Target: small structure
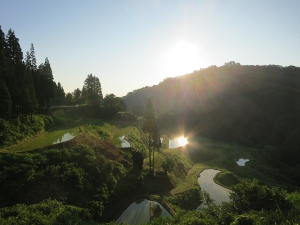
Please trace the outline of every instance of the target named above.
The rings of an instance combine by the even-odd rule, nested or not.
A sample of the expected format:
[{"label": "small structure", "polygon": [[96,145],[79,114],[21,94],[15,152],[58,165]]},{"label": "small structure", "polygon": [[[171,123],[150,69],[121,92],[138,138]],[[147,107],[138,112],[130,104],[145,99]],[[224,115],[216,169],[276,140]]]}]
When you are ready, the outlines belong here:
[{"label": "small structure", "polygon": [[139,150],[135,151],[132,155],[133,164],[133,168],[139,169],[143,169],[144,162],[145,156],[143,152]]}]

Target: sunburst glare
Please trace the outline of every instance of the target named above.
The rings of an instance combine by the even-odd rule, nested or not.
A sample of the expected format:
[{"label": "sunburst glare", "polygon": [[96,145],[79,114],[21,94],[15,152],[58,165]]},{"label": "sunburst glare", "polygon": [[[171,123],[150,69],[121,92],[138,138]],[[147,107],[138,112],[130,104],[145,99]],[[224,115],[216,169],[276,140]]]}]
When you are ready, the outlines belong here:
[{"label": "sunburst glare", "polygon": [[188,143],[187,138],[181,136],[181,137],[178,138],[178,143],[179,141],[180,146],[184,146]]},{"label": "sunburst glare", "polygon": [[179,41],[178,43],[171,48],[166,52],[167,68],[167,76],[183,75],[184,74],[200,68],[202,66],[198,63],[203,62],[203,59],[204,60],[199,51],[199,47],[197,44],[185,41]]}]

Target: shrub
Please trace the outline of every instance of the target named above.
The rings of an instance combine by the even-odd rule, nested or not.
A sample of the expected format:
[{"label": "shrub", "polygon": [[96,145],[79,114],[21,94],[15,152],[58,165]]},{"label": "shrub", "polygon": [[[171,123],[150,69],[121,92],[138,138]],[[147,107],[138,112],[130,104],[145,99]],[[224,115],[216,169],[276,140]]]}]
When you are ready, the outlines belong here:
[{"label": "shrub", "polygon": [[275,187],[270,187],[258,184],[258,180],[254,179],[254,180],[245,179],[238,184],[232,187],[232,191],[234,191],[230,193],[230,198],[233,202],[234,208],[239,212],[245,212],[251,210],[259,211],[262,210],[286,210],[290,208],[290,204],[286,197],[287,192],[285,190]]},{"label": "shrub", "polygon": [[239,181],[238,180],[232,172],[228,171],[224,171],[224,172],[219,173],[216,178],[216,180],[220,182],[222,184],[228,187],[230,187],[230,186],[238,184]]},{"label": "shrub", "polygon": [[189,190],[182,193],[177,194],[172,196],[166,197],[166,201],[171,204],[181,208],[181,209],[190,210],[196,209],[201,203],[201,190],[199,186],[195,186],[194,188]]},{"label": "shrub", "polygon": [[77,225],[92,224],[90,225],[96,224],[92,219],[92,215],[87,211],[89,210],[81,208],[68,205],[64,205],[56,200],[47,199],[39,203],[31,205],[18,204],[11,207],[4,208],[0,209],[0,224],[5,225],[11,225],[16,224],[21,225],[25,225],[29,224],[34,225],[41,225],[64,224],[79,224]]},{"label": "shrub", "polygon": [[129,112],[119,112],[115,115],[114,119],[123,121],[127,121],[136,122],[137,120],[136,114],[135,116],[133,113]]}]

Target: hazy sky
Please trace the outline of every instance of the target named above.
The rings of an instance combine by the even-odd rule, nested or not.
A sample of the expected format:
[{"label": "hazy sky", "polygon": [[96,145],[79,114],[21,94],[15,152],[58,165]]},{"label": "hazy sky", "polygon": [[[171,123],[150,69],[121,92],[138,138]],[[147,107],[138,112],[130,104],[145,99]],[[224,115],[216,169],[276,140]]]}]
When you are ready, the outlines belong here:
[{"label": "hazy sky", "polygon": [[24,54],[30,49],[30,44],[33,43],[38,64],[43,63],[47,56],[52,68],[55,81],[61,83],[66,93],[82,87],[87,75],[91,73],[100,79],[103,95],[113,93],[120,97],[136,89],[157,84],[167,77],[182,75],[212,65],[220,66],[229,61],[235,61],[245,65],[264,65],[275,64],[285,66],[291,65],[300,66],[300,0],[199,0],[195,1],[157,0],[105,0],[0,0],[0,24],[6,35],[9,28],[13,29],[19,41]]}]

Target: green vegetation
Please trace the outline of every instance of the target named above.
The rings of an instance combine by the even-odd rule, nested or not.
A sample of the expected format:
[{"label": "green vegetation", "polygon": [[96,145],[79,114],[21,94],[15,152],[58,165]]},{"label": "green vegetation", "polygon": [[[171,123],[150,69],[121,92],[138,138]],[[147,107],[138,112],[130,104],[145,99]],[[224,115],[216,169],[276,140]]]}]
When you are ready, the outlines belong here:
[{"label": "green vegetation", "polygon": [[300,220],[299,215],[299,193],[287,194],[284,190],[277,188],[271,188],[258,184],[257,180],[244,180],[239,184],[233,187],[233,192],[230,197],[231,201],[218,206],[211,204],[206,208],[200,211],[182,211],[178,213],[172,218],[160,218],[156,219],[149,224],[197,224],[225,224],[236,225],[251,224],[256,225],[279,224],[290,225],[299,223]]},{"label": "green vegetation", "polygon": [[3,225],[14,225],[12,224],[27,225],[29,224],[34,225],[43,225],[68,224],[89,225],[98,224],[94,222],[91,215],[87,209],[80,208],[75,206],[65,205],[60,202],[56,200],[47,199],[39,203],[30,205],[18,204],[13,206],[0,209],[0,223]]},{"label": "green vegetation", "polygon": [[[6,224],[97,224],[115,219],[122,209],[135,200],[145,198],[158,200],[175,215],[171,218],[157,218],[150,224],[298,224],[300,220],[300,156],[300,110],[299,95],[300,68],[275,66],[242,66],[238,63],[230,62],[220,67],[214,66],[175,78],[167,78],[158,85],[137,90],[122,98],[109,93],[103,98],[100,79],[89,73],[81,91],[78,87],[73,93],[65,93],[61,84],[54,82],[49,59],[37,67],[33,44],[24,59],[18,40],[11,29],[6,36],[0,31],[0,223]],[[214,179],[219,184],[231,189],[230,201],[217,207],[197,183],[200,172],[208,168],[213,168],[221,171]],[[188,136],[189,145],[169,150],[168,141],[178,134]],[[143,169],[133,168],[131,155],[137,150],[141,150],[146,156]],[[59,138],[66,133],[71,133],[76,137],[72,140],[52,145]],[[123,134],[132,147],[122,149],[120,138]],[[250,160],[245,167],[238,166],[235,161],[244,157]],[[194,211],[204,201],[206,208],[200,211]],[[163,144],[158,140],[163,136]],[[126,108],[133,110],[127,113]]]},{"label": "green vegetation", "polygon": [[[141,138],[138,128],[124,122],[96,120],[98,119],[80,120],[64,115],[60,112],[67,119],[63,126],[57,127],[44,137],[51,136],[51,132],[64,132],[66,128],[81,129],[79,135],[70,141],[30,152],[2,154],[0,163],[1,193],[7,193],[1,196],[1,207],[12,214],[10,221],[16,220],[18,213],[12,213],[19,210],[25,218],[31,218],[33,210],[29,207],[36,207],[40,204],[47,205],[61,204],[61,214],[52,212],[46,215],[42,209],[36,213],[37,217],[36,221],[44,220],[54,224],[62,217],[68,218],[71,208],[75,218],[85,212],[86,221],[82,219],[82,224],[91,222],[97,223],[111,220],[117,211],[135,199],[154,196],[175,214],[173,218],[160,218],[151,222],[151,224],[159,224],[170,223],[183,224],[200,221],[204,224],[219,224],[242,223],[238,221],[249,220],[254,224],[258,221],[258,215],[263,216],[266,225],[271,221],[297,221],[296,214],[299,210],[298,202],[299,196],[297,192],[289,194],[281,188],[271,188],[260,185],[252,178],[256,177],[262,182],[278,185],[294,189],[294,183],[288,179],[277,180],[279,176],[286,177],[284,171],[277,171],[266,159],[266,151],[258,151],[257,149],[201,138],[190,139],[186,147],[171,149],[164,148],[155,152],[155,173],[153,177],[149,176],[149,167],[145,166],[142,171],[131,170],[131,150],[120,150],[114,146],[120,147],[119,137],[125,135],[135,149],[146,149]],[[200,212],[194,211],[203,201],[197,181],[200,172],[207,168],[217,168],[223,170],[216,178],[217,182],[234,190],[237,196],[246,196],[256,191],[255,198],[243,199],[233,196],[234,201],[228,205],[220,206],[211,205],[209,209]],[[244,157],[251,158],[246,167],[240,167],[234,162],[234,158]],[[275,217],[270,215],[271,210],[280,210],[280,214]],[[253,201],[259,205],[255,208],[249,208],[249,201]],[[241,212],[235,209],[239,203],[245,207]],[[19,144],[13,151],[25,151]],[[163,135],[165,142],[169,140],[169,132]],[[268,199],[270,195],[274,197],[270,202]],[[242,182],[242,178],[251,178]],[[147,157],[144,165],[148,165]],[[183,213],[181,210],[188,210]],[[46,200],[50,198],[56,200]]]},{"label": "green vegetation", "polygon": [[225,187],[230,187],[234,185],[238,184],[239,181],[238,180],[233,173],[228,171],[224,171],[224,172],[217,174],[216,181],[221,184],[227,186]]},{"label": "green vegetation", "polygon": [[[200,204],[202,199],[200,194],[201,190],[199,186],[195,186],[194,188],[184,192],[169,196],[165,197],[165,201],[170,204],[170,206],[174,209],[178,209],[195,210]],[[193,199],[193,201],[190,200]]]},{"label": "green vegetation", "polygon": [[22,140],[30,138],[34,135],[42,132],[46,126],[51,124],[53,120],[50,116],[38,115],[27,116],[25,115],[20,115],[16,118],[11,120],[5,120],[1,118],[0,119],[0,148],[3,148],[8,146],[12,144],[16,144]]},{"label": "green vegetation", "polygon": [[[97,219],[103,218],[105,210],[112,206],[112,199],[116,198],[120,195],[119,191],[120,185],[116,185],[125,177],[126,172],[129,168],[130,164],[127,159],[127,156],[118,151],[114,146],[97,139],[93,143],[94,149],[84,145],[69,149],[61,145],[57,147],[54,146],[48,150],[42,150],[33,152],[23,153],[4,154],[0,156],[0,161],[1,171],[0,175],[1,179],[1,191],[0,195],[1,203],[1,207],[8,207],[18,203],[27,204],[33,204],[49,198],[56,199],[65,203],[79,207],[88,208],[93,217]],[[112,152],[118,152],[118,158],[113,157]]]},{"label": "green vegetation", "polygon": [[181,76],[173,78],[167,78],[157,85],[150,87],[145,87],[129,93],[123,98],[128,109],[135,108],[145,112],[147,99],[151,98],[153,105],[160,120],[160,124],[164,128],[174,123],[179,125],[192,135],[203,136],[216,140],[262,149],[266,146],[271,146],[277,149],[275,153],[268,151],[271,157],[277,154],[272,160],[274,164],[279,164],[281,160],[292,166],[299,164],[300,155],[298,149],[300,137],[299,96],[300,68],[292,66],[284,67],[276,65],[260,66],[244,66],[237,63],[231,62],[219,67],[214,66]]}]

